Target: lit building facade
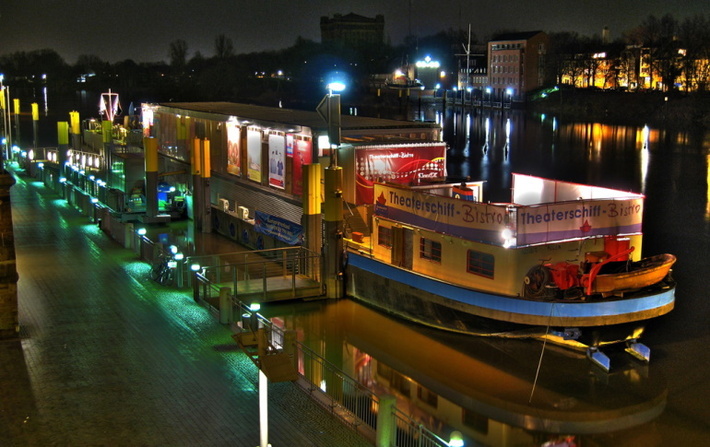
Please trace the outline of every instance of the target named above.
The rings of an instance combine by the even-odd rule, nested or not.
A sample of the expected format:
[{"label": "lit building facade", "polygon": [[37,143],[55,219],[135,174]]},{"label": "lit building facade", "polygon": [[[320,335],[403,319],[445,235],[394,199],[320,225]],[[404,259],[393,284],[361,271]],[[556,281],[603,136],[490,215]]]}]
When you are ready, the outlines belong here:
[{"label": "lit building facade", "polygon": [[514,98],[520,98],[526,93],[543,86],[545,79],[545,70],[546,56],[549,46],[549,39],[546,33],[539,31],[504,34],[500,36],[495,40],[488,42],[488,87],[487,92],[494,101],[505,100],[504,96],[508,95]]}]

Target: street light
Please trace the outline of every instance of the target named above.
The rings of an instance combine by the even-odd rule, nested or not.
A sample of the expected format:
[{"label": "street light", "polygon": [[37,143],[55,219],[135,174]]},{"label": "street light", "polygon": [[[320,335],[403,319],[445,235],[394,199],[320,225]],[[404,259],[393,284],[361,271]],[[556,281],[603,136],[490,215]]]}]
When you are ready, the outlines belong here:
[{"label": "street light", "polygon": [[340,92],[345,90],[346,86],[343,82],[338,81],[334,81],[326,85],[326,87],[330,95],[334,92]]}]

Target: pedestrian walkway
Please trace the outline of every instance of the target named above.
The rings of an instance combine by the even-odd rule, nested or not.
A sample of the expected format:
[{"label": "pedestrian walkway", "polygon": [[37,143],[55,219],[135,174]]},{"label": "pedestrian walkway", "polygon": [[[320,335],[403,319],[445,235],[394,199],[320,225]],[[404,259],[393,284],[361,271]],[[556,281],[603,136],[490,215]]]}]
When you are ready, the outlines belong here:
[{"label": "pedestrian walkway", "polygon": [[[164,288],[148,280],[148,265],[140,261],[135,253],[117,244],[55,194],[34,179],[21,177],[11,191],[18,281],[20,339],[0,342],[0,446],[258,446],[259,442],[258,375],[255,364],[233,343],[231,330],[217,322],[205,308],[195,303],[188,294]],[[269,441],[274,447],[323,446],[357,447],[371,445],[290,382],[269,384]]]}]

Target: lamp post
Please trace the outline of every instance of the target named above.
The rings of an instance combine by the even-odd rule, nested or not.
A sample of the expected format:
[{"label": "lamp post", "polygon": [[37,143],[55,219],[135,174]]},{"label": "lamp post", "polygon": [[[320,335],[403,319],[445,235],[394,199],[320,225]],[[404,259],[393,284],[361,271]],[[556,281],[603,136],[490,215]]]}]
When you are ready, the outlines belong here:
[{"label": "lamp post", "polygon": [[328,125],[328,133],[331,155],[331,164],[324,170],[325,202],[324,213],[325,235],[325,246],[324,255],[326,291],[327,298],[339,298],[343,296],[343,275],[341,258],[343,254],[343,206],[342,189],[343,177],[342,168],[337,165],[337,153],[340,143],[340,94],[333,95],[332,91],[342,91],[346,86],[342,83],[333,82],[327,85],[328,92],[316,109],[319,114]]}]

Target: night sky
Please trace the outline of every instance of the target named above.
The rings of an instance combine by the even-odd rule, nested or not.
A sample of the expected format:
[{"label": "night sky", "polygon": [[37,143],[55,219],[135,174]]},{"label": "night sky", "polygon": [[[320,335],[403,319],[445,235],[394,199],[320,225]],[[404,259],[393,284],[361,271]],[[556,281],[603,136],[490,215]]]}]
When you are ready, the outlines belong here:
[{"label": "night sky", "polygon": [[385,19],[385,33],[391,44],[400,44],[408,33],[425,36],[450,28],[466,29],[469,23],[479,40],[498,30],[512,30],[575,31],[584,36],[599,34],[605,25],[610,28],[612,38],[619,37],[622,32],[638,25],[652,13],[658,17],[670,12],[676,19],[708,13],[708,0],[497,0],[493,1],[449,0],[327,0],[320,1],[284,0],[3,0],[0,4],[0,54],[49,48],[57,51],[68,63],[73,64],[80,54],[94,54],[109,62],[131,59],[138,62],[168,61],[169,43],[180,38],[188,43],[188,59],[198,50],[206,57],[214,56],[214,40],[217,35],[224,34],[232,40],[235,54],[282,49],[293,45],[298,36],[320,42],[319,17],[352,12],[369,18],[381,13]]}]

